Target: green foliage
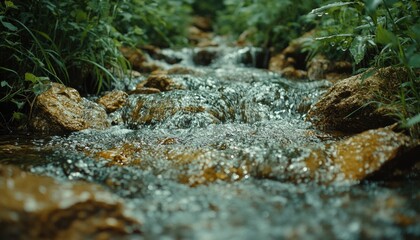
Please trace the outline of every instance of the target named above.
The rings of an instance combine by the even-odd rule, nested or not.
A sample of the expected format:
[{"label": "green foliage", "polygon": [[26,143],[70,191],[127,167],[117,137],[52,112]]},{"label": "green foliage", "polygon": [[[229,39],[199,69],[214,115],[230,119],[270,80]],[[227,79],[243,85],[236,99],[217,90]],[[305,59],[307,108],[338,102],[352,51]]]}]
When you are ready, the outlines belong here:
[{"label": "green foliage", "polygon": [[329,2],[325,5],[312,11],[310,16],[314,19],[318,18],[317,41],[312,47],[312,53],[323,53],[333,58],[342,58],[350,55],[356,68],[361,68],[371,66],[379,67],[392,66],[405,68],[409,77],[401,86],[398,101],[392,103],[395,110],[394,115],[399,118],[403,126],[409,128],[413,136],[419,136],[420,132],[418,112],[420,112],[420,81],[419,77],[420,59],[420,22],[420,13],[418,1],[408,0],[354,0],[356,1]]},{"label": "green foliage", "polygon": [[250,35],[250,39],[254,45],[267,47],[268,46],[273,46],[279,49],[283,48],[287,45],[289,41],[299,36],[310,28],[305,28],[308,23],[304,17],[310,10],[320,5],[320,1],[293,0],[263,0],[259,1],[247,0],[225,0],[225,10],[219,13],[218,24],[219,32],[224,33],[233,33],[235,38],[246,30]]},{"label": "green foliage", "polygon": [[203,1],[195,0],[192,5],[193,10],[195,15],[206,16],[214,19],[216,16],[218,11],[221,11],[224,7],[224,5],[223,0],[211,0]]},{"label": "green foliage", "polygon": [[2,55],[0,62],[0,103],[2,110],[0,118],[7,122],[14,119],[23,119],[22,114],[30,111],[31,105],[35,96],[45,90],[44,84],[49,81],[60,82],[77,88],[86,92],[98,92],[112,87],[112,81],[116,81],[114,74],[124,72],[129,69],[129,64],[118,49],[121,45],[140,45],[152,43],[161,46],[180,44],[187,42],[184,33],[190,11],[189,0],[69,0],[65,1],[49,0],[36,0],[30,1],[10,0],[0,2],[0,51]]},{"label": "green foliage", "polygon": [[114,24],[117,30],[122,33],[127,41],[136,45],[143,45],[152,43],[154,45],[162,47],[170,47],[186,45],[188,41],[186,37],[186,30],[190,20],[191,6],[193,0],[121,0],[118,9],[118,16]]}]

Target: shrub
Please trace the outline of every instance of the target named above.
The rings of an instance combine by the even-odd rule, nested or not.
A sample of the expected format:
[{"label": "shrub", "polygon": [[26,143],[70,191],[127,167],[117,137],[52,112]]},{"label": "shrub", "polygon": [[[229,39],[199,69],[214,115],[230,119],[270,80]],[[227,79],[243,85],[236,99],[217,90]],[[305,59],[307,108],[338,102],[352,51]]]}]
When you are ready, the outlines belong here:
[{"label": "shrub", "polygon": [[187,42],[184,33],[190,8],[187,4],[189,0],[172,1],[156,0],[69,0],[65,1],[45,0],[23,1],[19,0],[0,1],[0,51],[2,55],[0,62],[0,100],[2,129],[11,121],[24,119],[30,109],[35,96],[45,90],[45,83],[49,81],[57,81],[77,88],[85,93],[98,92],[112,87],[112,81],[116,81],[115,71],[125,72],[129,67],[128,63],[118,49],[122,45],[139,45],[151,43],[163,46],[173,45]]},{"label": "shrub", "polygon": [[[347,54],[351,56],[355,67],[365,71],[364,67],[368,67],[372,65],[377,68],[387,66],[402,67],[407,70],[409,77],[400,87],[398,101],[390,103],[388,107],[395,109],[394,114],[398,118],[403,126],[409,128],[413,136],[419,136],[420,130],[420,81],[419,77],[420,59],[420,24],[418,20],[420,16],[419,5],[417,1],[405,0],[387,0],[377,1],[373,0],[365,1],[358,0],[352,1],[332,2],[312,11],[312,17],[320,16],[317,34],[318,43],[311,46],[313,52],[320,52],[332,57],[342,57]],[[366,72],[369,74],[376,70]]]},{"label": "shrub", "polygon": [[263,0],[259,1],[245,0],[225,0],[225,10],[221,11],[218,16],[218,31],[221,33],[232,33],[236,39],[242,32],[247,31],[250,35],[249,40],[255,45],[265,47],[269,47],[273,46],[277,49],[282,49],[293,39],[299,36],[310,28],[309,23],[305,21],[304,15],[320,4],[319,0],[314,1],[298,0],[294,1],[288,0]]},{"label": "shrub", "polygon": [[152,44],[161,47],[174,47],[186,45],[188,42],[186,36],[186,29],[190,21],[191,7],[193,0],[122,0],[118,9],[118,16],[114,24],[117,30],[123,34],[132,44],[139,45]]}]

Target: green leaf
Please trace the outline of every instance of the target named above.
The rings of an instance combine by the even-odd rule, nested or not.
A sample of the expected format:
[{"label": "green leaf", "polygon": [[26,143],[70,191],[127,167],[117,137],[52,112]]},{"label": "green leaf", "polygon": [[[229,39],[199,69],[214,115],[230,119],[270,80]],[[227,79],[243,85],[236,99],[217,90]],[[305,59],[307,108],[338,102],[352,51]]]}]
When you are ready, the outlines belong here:
[{"label": "green leaf", "polygon": [[5,27],[11,31],[15,31],[19,29],[18,28],[9,22],[5,21],[3,21],[3,18],[5,17],[1,16],[0,19],[0,21],[4,27]]},{"label": "green leaf", "polygon": [[412,56],[410,58],[408,62],[409,66],[415,68],[420,68],[420,53],[417,53]]},{"label": "green leaf", "polygon": [[385,45],[390,44],[391,44],[394,46],[396,46],[398,41],[397,42],[397,38],[394,33],[391,32],[384,28],[380,25],[378,25],[376,35],[376,40],[377,42]]},{"label": "green leaf", "polygon": [[11,102],[12,102],[16,105],[18,109],[22,109],[25,104],[25,102],[24,101],[20,101],[15,99],[12,99]]},{"label": "green leaf", "polygon": [[368,12],[372,12],[376,11],[377,7],[382,3],[382,0],[366,0],[365,2],[365,6]]},{"label": "green leaf", "polygon": [[3,87],[8,86],[6,87],[12,88],[7,81],[1,81],[0,86]]},{"label": "green leaf", "polygon": [[363,59],[365,55],[366,51],[366,38],[361,36],[357,36],[352,42],[352,43],[349,50],[352,55],[354,59],[356,64],[360,63]]},{"label": "green leaf", "polygon": [[33,93],[37,96],[41,94],[47,90],[48,90],[50,86],[49,84],[37,83],[39,84],[35,84],[32,89]]},{"label": "green leaf", "polygon": [[18,121],[26,118],[26,115],[20,112],[14,112],[13,115],[13,120],[17,120]]},{"label": "green leaf", "polygon": [[30,73],[26,72],[28,73],[25,73],[25,80],[28,81],[33,82],[31,83],[36,83],[38,80],[38,76],[37,78],[34,74]]},{"label": "green leaf", "polygon": [[17,8],[12,1],[5,1],[5,4],[6,8],[12,8],[17,9]]}]

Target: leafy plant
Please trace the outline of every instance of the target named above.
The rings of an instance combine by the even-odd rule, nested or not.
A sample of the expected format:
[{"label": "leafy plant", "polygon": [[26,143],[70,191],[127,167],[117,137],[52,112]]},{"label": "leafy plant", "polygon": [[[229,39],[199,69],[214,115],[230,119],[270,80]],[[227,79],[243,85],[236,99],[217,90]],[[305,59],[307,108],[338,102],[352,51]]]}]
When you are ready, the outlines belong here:
[{"label": "leafy plant", "polygon": [[320,1],[310,1],[300,0],[296,1],[286,0],[263,0],[259,1],[247,0],[225,0],[225,10],[221,11],[218,16],[218,28],[220,33],[233,33],[235,38],[246,31],[250,35],[248,39],[255,45],[266,47],[274,47],[278,49],[282,49],[293,39],[299,36],[304,32],[309,30],[309,24],[303,16],[307,14],[312,9],[320,5]]},{"label": "leafy plant", "polygon": [[49,81],[60,82],[77,88],[85,93],[98,92],[112,87],[112,81],[118,81],[115,77],[116,73],[126,72],[130,67],[127,60],[121,54],[119,47],[123,45],[140,45],[152,43],[163,46],[167,46],[185,42],[184,27],[187,23],[191,0],[170,1],[158,0],[70,0],[66,1],[44,0],[23,1],[19,0],[0,1],[0,50],[2,54],[0,61],[0,120],[3,129],[13,121],[26,118],[36,95],[40,94],[44,89],[43,84]]},{"label": "leafy plant", "polygon": [[377,68],[388,66],[405,68],[409,76],[399,89],[398,100],[393,102],[394,115],[399,118],[403,126],[409,128],[413,136],[419,136],[420,131],[418,115],[420,111],[420,81],[419,77],[420,59],[420,25],[418,21],[420,17],[419,2],[409,0],[369,0],[365,1],[358,0],[354,1],[331,1],[319,8],[312,10],[311,14],[313,18],[319,17],[317,44],[312,46],[313,53],[321,52],[331,57],[342,58],[346,54],[351,56],[355,67],[362,70],[372,65]]},{"label": "leafy plant", "polygon": [[162,47],[172,47],[187,44],[186,30],[190,20],[191,6],[193,0],[121,0],[118,9],[118,15],[114,24],[115,28],[124,35],[127,44],[129,42],[135,45],[140,45],[151,44]]}]

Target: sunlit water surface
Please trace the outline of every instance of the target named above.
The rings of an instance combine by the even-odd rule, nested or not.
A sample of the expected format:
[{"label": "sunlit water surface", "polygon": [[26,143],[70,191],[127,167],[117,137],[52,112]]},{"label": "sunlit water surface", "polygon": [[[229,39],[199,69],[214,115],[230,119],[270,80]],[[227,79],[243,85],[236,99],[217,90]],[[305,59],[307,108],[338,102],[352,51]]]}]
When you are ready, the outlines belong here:
[{"label": "sunlit water surface", "polygon": [[[330,84],[323,81],[311,82],[287,80],[274,73],[246,66],[253,64],[255,49],[228,49],[221,53],[219,60],[206,67],[192,67],[194,50],[165,51],[182,59],[179,65],[191,67],[195,72],[187,75],[172,75],[173,80],[183,89],[148,95],[130,95],[128,105],[110,116],[115,126],[105,130],[86,130],[65,136],[55,136],[45,139],[33,139],[5,136],[0,139],[2,145],[23,149],[20,154],[10,154],[3,150],[0,162],[19,165],[33,172],[67,181],[82,180],[100,184],[123,199],[129,209],[143,224],[141,228],[145,239],[361,239],[415,239],[420,237],[420,195],[418,178],[409,178],[391,182],[370,182],[356,185],[336,184],[328,186],[306,177],[306,169],[301,166],[302,157],[307,155],[312,146],[320,146],[338,138],[317,131],[305,119],[305,115],[310,106],[322,95]],[[137,83],[146,78],[142,77],[137,79],[126,79],[117,86],[124,90],[132,90]],[[264,174],[267,166],[272,174]],[[120,158],[106,158],[117,154]]]}]

